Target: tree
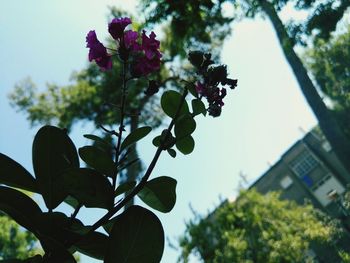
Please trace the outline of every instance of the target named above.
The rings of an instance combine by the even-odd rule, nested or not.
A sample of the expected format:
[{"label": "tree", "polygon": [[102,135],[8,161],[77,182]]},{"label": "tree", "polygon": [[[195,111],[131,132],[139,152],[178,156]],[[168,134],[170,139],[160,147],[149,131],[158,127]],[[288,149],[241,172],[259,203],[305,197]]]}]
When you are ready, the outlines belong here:
[{"label": "tree", "polygon": [[[318,93],[316,88],[309,76],[307,71],[304,65],[294,50],[296,43],[301,42],[302,37],[313,32],[317,38],[327,38],[336,27],[337,23],[343,16],[350,4],[348,0],[331,1],[301,0],[297,1],[279,0],[268,1],[264,0],[217,1],[189,1],[143,0],[143,8],[146,9],[150,17],[149,20],[152,23],[166,21],[170,24],[174,36],[178,42],[185,43],[192,39],[198,39],[200,43],[206,43],[214,41],[217,33],[221,33],[216,28],[227,28],[229,22],[239,19],[243,16],[250,18],[261,16],[269,18],[276,32],[280,44],[284,54],[295,76],[301,90],[317,119],[322,130],[332,146],[334,151],[350,174],[350,142],[346,137],[331,113]],[[302,24],[283,24],[277,13],[288,3],[294,4],[297,9],[301,9],[309,11],[310,17]],[[222,5],[224,2],[232,4],[236,12],[233,17],[225,17],[222,12]],[[225,36],[220,35],[219,42],[221,43]],[[186,31],[182,30],[186,27]]]},{"label": "tree", "polygon": [[0,260],[12,259],[13,258],[24,259],[28,257],[33,256],[39,252],[37,240],[34,235],[30,232],[23,230],[16,222],[11,219],[5,214],[1,213],[0,216]]},{"label": "tree", "polygon": [[350,25],[347,24],[344,33],[335,35],[328,41],[321,39],[317,39],[314,44],[314,46],[307,51],[304,57],[309,70],[315,79],[320,89],[325,96],[331,100],[332,107],[331,108],[334,115],[347,136],[350,140]]},{"label": "tree", "polygon": [[306,252],[312,244],[322,244],[330,248],[338,229],[335,225],[329,224],[328,219],[310,205],[300,206],[291,201],[283,201],[279,199],[279,193],[271,192],[266,195],[262,195],[252,188],[251,190],[240,193],[236,201],[232,202],[225,201],[205,218],[197,214],[195,219],[187,223],[185,233],[178,241],[182,252],[179,261],[187,262],[190,255],[195,255],[205,262],[298,262],[305,262],[307,258]]}]

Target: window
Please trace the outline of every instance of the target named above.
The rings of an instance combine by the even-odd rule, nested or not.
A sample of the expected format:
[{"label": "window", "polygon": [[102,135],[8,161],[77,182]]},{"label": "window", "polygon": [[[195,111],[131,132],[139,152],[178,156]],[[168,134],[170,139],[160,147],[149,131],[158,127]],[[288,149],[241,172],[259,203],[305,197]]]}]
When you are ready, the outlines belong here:
[{"label": "window", "polygon": [[313,157],[309,151],[304,151],[295,159],[290,163],[290,165],[293,171],[301,178],[303,178],[311,172],[318,164],[317,160]]},{"label": "window", "polygon": [[329,142],[328,141],[324,141],[322,144],[323,149],[328,152],[329,152],[333,149],[332,148]]},{"label": "window", "polygon": [[285,176],[285,178],[284,176],[280,182],[281,187],[284,189],[286,189],[291,186],[293,182],[291,178],[289,176]]}]

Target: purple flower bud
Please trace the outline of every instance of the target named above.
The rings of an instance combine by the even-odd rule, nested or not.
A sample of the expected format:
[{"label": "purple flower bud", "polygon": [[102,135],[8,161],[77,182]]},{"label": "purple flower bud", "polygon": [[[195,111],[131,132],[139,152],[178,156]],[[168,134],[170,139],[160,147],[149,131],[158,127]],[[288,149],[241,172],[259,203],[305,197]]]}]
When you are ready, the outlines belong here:
[{"label": "purple flower bud", "polygon": [[104,70],[108,70],[112,68],[112,63],[111,56],[107,53],[107,49],[104,46],[97,38],[95,31],[89,31],[89,32],[86,37],[87,46],[90,50],[89,51],[89,61],[95,60],[96,64],[102,69]]},{"label": "purple flower bud", "polygon": [[130,18],[126,17],[124,18],[114,18],[110,24],[109,22],[108,29],[108,30],[111,35],[115,40],[119,40],[122,38],[123,34],[124,31],[127,26],[132,23]]}]

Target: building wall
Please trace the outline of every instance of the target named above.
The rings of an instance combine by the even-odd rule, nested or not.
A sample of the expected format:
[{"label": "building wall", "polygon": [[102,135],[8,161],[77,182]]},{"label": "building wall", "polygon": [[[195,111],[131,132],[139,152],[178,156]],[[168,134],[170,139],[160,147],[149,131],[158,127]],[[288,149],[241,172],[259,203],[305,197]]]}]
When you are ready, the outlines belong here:
[{"label": "building wall", "polygon": [[330,200],[329,193],[336,191],[339,196],[344,193],[347,186],[350,182],[350,176],[335,155],[326,139],[319,131],[313,130],[307,134],[293,145],[282,155],[281,159],[259,178],[251,187],[255,187],[259,192],[264,193],[271,191],[281,191],[281,198],[295,201],[299,204],[303,204],[310,201],[314,206],[335,217],[340,216],[342,212],[339,206],[339,200]]}]

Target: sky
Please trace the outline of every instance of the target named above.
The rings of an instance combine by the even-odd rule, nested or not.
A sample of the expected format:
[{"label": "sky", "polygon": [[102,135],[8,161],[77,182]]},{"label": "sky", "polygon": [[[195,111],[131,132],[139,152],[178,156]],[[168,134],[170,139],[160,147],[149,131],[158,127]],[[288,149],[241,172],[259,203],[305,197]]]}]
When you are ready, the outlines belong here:
[{"label": "sky", "polygon": [[[278,44],[273,28],[268,20],[257,19],[243,21],[233,25],[233,33],[225,43],[222,52],[222,60],[228,67],[230,77],[238,79],[238,87],[233,91],[229,90],[221,118],[199,117],[194,135],[196,146],[194,152],[186,157],[180,154],[174,159],[163,154],[152,176],[171,176],[177,180],[177,202],[173,210],[166,214],[156,213],[162,222],[167,238],[176,244],[176,239],[184,232],[185,222],[193,218],[190,206],[199,213],[204,215],[216,207],[222,198],[232,198],[236,195],[241,172],[247,176],[249,182],[253,182],[260,176],[297,140],[303,136],[302,130],[307,131],[315,125],[316,121],[299,88]],[[32,139],[39,127],[31,128],[24,113],[16,112],[9,104],[7,96],[18,82],[30,76],[40,89],[44,89],[45,83],[68,84],[71,72],[83,69],[87,64],[86,33],[93,28],[101,40],[107,36],[107,22],[108,6],[114,5],[133,10],[136,1],[86,0],[62,0],[58,1],[30,0],[2,0],[0,4],[0,113],[1,120],[0,137],[0,151],[16,160],[32,172],[31,155]],[[71,136],[77,147],[81,147],[89,143],[81,135],[92,132],[88,125],[80,124],[75,126]],[[147,166],[156,150],[149,139],[144,140],[138,147],[142,160]],[[175,263],[179,252],[172,249],[167,245],[161,263]],[[79,216],[86,218],[86,223],[93,223],[103,212],[97,209],[92,212],[84,210]],[[82,256],[82,263],[99,262]],[[283,13],[284,18],[294,14],[290,9]],[[62,206],[63,211],[70,212],[67,207]],[[190,262],[199,262],[194,257]],[[143,18],[142,14],[135,13],[139,17]]]}]

